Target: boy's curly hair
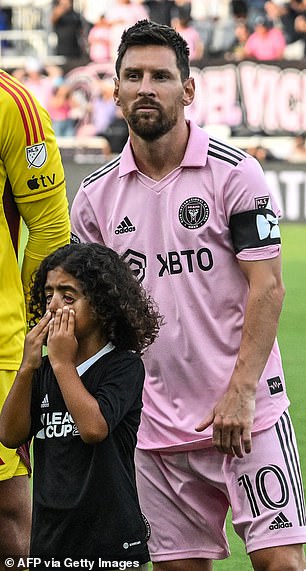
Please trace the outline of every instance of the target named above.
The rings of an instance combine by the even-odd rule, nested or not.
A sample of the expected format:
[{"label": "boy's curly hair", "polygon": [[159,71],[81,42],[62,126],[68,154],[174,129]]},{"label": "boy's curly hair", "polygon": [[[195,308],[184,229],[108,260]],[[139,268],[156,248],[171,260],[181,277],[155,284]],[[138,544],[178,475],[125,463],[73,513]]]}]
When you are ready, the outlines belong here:
[{"label": "boy's curly hair", "polygon": [[61,247],[44,259],[37,271],[32,282],[31,289],[30,310],[33,316],[29,326],[33,326],[39,321],[46,311],[46,299],[44,290],[48,272],[59,267],[77,279],[85,295],[94,311],[105,337],[119,349],[135,350],[139,354],[156,339],[162,320],[154,302],[137,281],[127,263],[123,261],[117,253],[108,247],[95,243],[88,244],[71,244]]}]

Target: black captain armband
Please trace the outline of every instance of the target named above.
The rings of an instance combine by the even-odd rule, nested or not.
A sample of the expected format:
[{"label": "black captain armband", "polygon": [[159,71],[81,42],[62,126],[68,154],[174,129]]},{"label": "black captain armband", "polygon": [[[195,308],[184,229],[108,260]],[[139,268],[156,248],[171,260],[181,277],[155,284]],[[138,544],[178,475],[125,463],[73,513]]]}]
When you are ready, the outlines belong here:
[{"label": "black captain armband", "polygon": [[281,243],[279,226],[278,223],[278,218],[272,210],[262,208],[235,214],[231,216],[229,225],[235,252],[236,254],[245,249],[256,248],[273,245]]}]

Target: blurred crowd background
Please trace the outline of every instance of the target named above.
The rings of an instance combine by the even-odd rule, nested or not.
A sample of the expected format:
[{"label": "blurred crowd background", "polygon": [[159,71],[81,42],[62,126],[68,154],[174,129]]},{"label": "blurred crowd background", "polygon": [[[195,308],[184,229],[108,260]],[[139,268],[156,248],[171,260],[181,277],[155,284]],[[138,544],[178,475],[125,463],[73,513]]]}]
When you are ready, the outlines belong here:
[{"label": "blurred crowd background", "polygon": [[[117,47],[124,29],[145,18],[175,27],[189,44],[191,64],[201,69],[212,62],[220,65],[230,62],[235,65],[245,60],[264,62],[299,62],[301,69],[306,58],[306,0],[275,1],[257,0],[32,0],[0,0],[0,67],[8,71],[29,87],[50,113],[56,134],[64,147],[68,141],[94,140],[92,147],[102,153],[106,158],[121,151],[127,139],[127,128],[119,109],[115,107],[112,96],[114,68]],[[305,137],[303,131],[292,136],[287,159],[293,162],[306,162]],[[248,150],[262,162],[276,158],[271,150],[253,137],[249,140]]]}]

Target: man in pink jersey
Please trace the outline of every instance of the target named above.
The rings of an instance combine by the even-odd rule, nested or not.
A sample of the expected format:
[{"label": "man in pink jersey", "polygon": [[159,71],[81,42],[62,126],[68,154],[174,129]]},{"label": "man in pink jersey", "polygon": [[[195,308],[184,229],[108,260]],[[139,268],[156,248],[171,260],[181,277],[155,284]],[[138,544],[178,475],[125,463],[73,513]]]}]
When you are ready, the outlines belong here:
[{"label": "man in pink jersey", "polygon": [[139,280],[155,299],[165,320],[158,339],[145,354],[146,375],[142,420],[138,434],[137,479],[142,508],[150,522],[152,530],[149,548],[155,571],[211,571],[213,560],[226,558],[229,553],[224,524],[228,508],[232,508],[234,528],[244,541],[255,571],[300,571],[304,569],[303,544],[306,538],[304,498],[297,449],[288,411],[288,401],[276,334],[284,293],[281,275],[279,209],[267,185],[260,164],[246,153],[211,137],[184,116],[184,108],[192,103],[195,91],[194,82],[190,75],[187,44],[174,29],[146,21],[141,21],[123,33],[116,63],[114,98],[129,126],[129,139],[121,155],[83,180],[72,207],[72,228],[78,240],[104,243],[118,251],[130,264]]}]

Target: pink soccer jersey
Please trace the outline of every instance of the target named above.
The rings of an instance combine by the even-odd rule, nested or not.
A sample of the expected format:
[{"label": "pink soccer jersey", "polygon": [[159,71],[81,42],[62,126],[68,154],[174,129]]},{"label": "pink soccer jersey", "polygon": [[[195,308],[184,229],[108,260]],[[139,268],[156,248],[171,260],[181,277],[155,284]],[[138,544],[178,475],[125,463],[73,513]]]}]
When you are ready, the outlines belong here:
[{"label": "pink soccer jersey", "polygon": [[[279,254],[280,244],[278,221],[279,210],[267,185],[260,164],[245,152],[208,136],[201,128],[190,122],[190,137],[181,166],[157,182],[138,171],[128,142],[120,156],[84,179],[73,203],[71,215],[73,233],[82,241],[101,242],[119,252],[131,266],[140,281],[156,301],[165,319],[158,339],[147,351],[144,358],[147,373],[143,397],[144,405],[138,440],[138,448],[163,450],[194,449],[211,445],[211,427],[201,433],[195,433],[195,427],[212,409],[227,387],[238,353],[248,288],[247,282],[238,265],[236,258],[251,260],[273,258]],[[257,432],[274,424],[289,404],[278,346],[276,341],[257,388],[257,408],[253,431]]]}]

